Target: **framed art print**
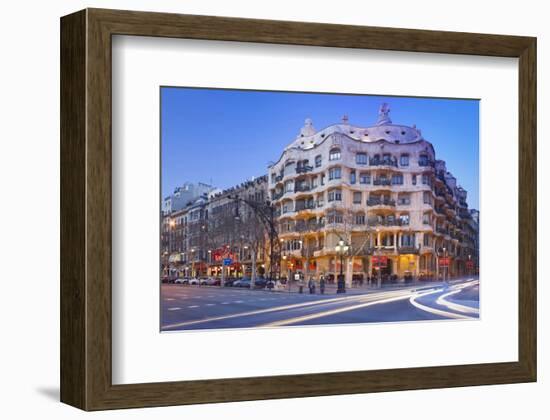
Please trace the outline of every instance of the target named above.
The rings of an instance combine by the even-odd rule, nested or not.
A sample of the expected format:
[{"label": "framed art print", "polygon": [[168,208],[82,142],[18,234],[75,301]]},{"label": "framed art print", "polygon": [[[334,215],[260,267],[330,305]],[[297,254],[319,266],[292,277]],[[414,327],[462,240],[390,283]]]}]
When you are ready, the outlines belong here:
[{"label": "framed art print", "polygon": [[536,39],[523,37],[88,9],[61,19],[61,159],[62,165],[61,196],[61,401],[91,410],[536,381]]}]

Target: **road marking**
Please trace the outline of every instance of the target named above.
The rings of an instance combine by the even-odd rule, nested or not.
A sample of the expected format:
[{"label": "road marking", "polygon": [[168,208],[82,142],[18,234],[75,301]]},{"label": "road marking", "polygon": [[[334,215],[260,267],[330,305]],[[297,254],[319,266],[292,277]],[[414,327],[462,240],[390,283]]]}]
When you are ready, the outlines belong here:
[{"label": "road marking", "polygon": [[213,306],[217,305],[213,303],[210,303],[206,304],[206,306]]},{"label": "road marking", "polygon": [[197,308],[200,306],[198,305],[190,305],[192,306],[188,306],[188,308]]},{"label": "road marking", "polygon": [[435,291],[428,292],[426,293],[413,295],[409,300],[411,304],[417,308],[430,313],[444,317],[458,319],[474,319],[468,316],[445,311],[427,306],[420,303],[416,301],[417,298],[436,293],[440,292],[440,289]]},{"label": "road marking", "polygon": [[227,305],[231,303],[229,302],[223,302],[220,304],[225,305]]},{"label": "road marking", "polygon": [[176,299],[174,298],[166,298],[163,300],[168,301],[173,301]]},{"label": "road marking", "polygon": [[463,288],[461,288],[444,294],[437,299],[436,303],[442,306],[445,306],[452,310],[459,312],[466,313],[479,314],[479,309],[474,307],[463,305],[446,300],[446,298],[453,295],[461,292]]},{"label": "road marking", "polygon": [[181,310],[181,307],[172,307],[167,309],[169,311],[174,311]]},{"label": "road marking", "polygon": [[239,304],[243,303],[243,301],[241,300],[237,300],[239,301],[235,301],[232,303]]}]

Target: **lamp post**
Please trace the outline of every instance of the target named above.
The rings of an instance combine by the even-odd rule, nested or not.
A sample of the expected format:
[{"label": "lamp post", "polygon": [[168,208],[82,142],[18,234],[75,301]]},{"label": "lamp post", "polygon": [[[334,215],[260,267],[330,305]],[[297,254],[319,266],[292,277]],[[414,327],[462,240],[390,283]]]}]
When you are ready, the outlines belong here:
[{"label": "lamp post", "polygon": [[338,294],[346,292],[345,288],[345,284],[343,272],[343,259],[344,255],[348,252],[349,248],[349,246],[345,244],[343,240],[340,240],[338,244],[335,248],[336,252],[340,257],[340,274],[337,283],[337,292]]}]

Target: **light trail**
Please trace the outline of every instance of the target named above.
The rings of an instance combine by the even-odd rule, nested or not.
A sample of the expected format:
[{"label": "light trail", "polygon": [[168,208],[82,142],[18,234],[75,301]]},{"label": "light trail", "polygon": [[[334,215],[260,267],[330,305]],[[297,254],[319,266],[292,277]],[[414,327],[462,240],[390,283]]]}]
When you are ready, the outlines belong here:
[{"label": "light trail", "polygon": [[329,310],[323,312],[291,318],[261,325],[258,327],[274,327],[288,325],[311,320],[332,315],[334,315],[367,307],[379,304],[392,302],[409,298],[411,293],[410,291],[398,296],[376,300],[370,302]]},{"label": "light trail", "polygon": [[436,304],[447,307],[452,310],[459,312],[466,313],[479,314],[479,309],[477,308],[459,304],[457,303],[446,300],[447,297],[460,293],[463,289],[473,285],[467,285],[467,286],[459,288],[450,292],[446,293],[442,295],[437,299]]},{"label": "light trail", "polygon": [[410,297],[410,303],[417,308],[430,313],[444,317],[456,319],[473,319],[472,317],[442,310],[424,305],[416,301],[417,298],[423,297],[432,294],[438,293],[442,290],[438,290],[432,291],[425,293],[416,294]]},{"label": "light trail", "polygon": [[[274,312],[296,309],[301,309],[311,307],[317,305],[327,305],[327,304],[348,302],[370,300],[378,298],[383,298],[397,291],[387,291],[385,292],[374,293],[365,295],[349,296],[337,298],[325,299],[320,299],[313,301],[299,303],[273,307],[264,309],[255,310],[232,314],[212,317],[189,321],[185,321],[164,326],[163,330],[171,329],[204,323],[215,321],[221,321],[241,317],[257,315]],[[405,291],[399,291],[399,293],[407,292],[407,297],[410,296],[411,290],[407,290]],[[220,304],[229,304],[229,302],[223,302]]]}]

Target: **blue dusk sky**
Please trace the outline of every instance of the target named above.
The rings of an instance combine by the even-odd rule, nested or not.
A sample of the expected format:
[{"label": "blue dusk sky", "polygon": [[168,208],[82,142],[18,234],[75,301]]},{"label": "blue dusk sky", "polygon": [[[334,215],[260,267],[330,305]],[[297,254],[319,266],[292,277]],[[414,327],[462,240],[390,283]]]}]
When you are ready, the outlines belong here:
[{"label": "blue dusk sky", "polygon": [[284,148],[295,139],[306,118],[311,118],[317,130],[341,122],[342,115],[348,115],[350,124],[365,127],[375,125],[381,103],[387,102],[391,108],[390,116],[394,124],[416,126],[421,129],[424,138],[433,144],[437,158],[447,161],[447,169],[455,175],[459,184],[468,191],[469,208],[479,208],[479,100],[330,94],[161,87],[161,110],[162,196],[166,197],[185,182],[206,182],[222,189],[236,185],[248,179],[266,174],[268,164],[278,160]]}]

